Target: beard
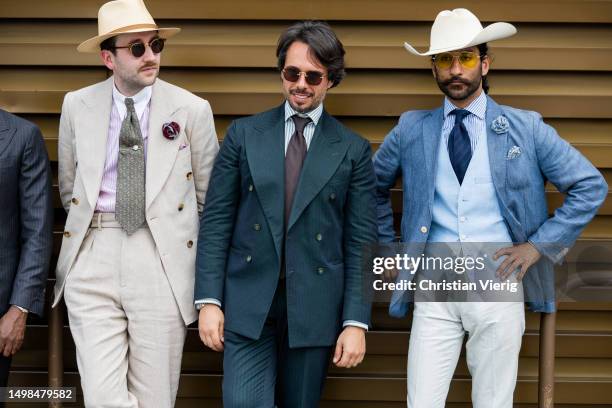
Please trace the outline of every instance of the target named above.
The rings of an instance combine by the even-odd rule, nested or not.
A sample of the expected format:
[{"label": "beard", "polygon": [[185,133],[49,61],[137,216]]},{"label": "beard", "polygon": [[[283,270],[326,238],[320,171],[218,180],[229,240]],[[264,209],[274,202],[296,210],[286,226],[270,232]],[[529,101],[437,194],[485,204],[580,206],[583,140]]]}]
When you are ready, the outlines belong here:
[{"label": "beard", "polygon": [[[452,77],[445,81],[440,80],[436,76],[436,81],[440,90],[451,100],[461,101],[466,99],[473,95],[479,88],[482,81],[482,76],[480,68],[479,69],[478,75],[472,80],[462,77]],[[451,89],[455,85],[452,83],[461,83],[465,85],[465,89],[460,90]]]}]

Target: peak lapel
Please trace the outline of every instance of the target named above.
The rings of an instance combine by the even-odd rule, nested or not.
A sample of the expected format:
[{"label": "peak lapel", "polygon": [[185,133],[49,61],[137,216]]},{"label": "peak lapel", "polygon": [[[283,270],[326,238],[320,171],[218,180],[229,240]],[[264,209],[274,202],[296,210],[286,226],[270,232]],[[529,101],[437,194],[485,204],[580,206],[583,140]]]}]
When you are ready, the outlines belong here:
[{"label": "peak lapel", "polygon": [[[180,114],[182,111],[177,105],[172,103],[173,99],[171,93],[161,80],[157,79],[153,87],[150,105],[149,120],[149,130],[147,146],[146,181],[146,209],[150,206],[161,190],[166,181],[175,162],[176,157],[181,142],[184,141],[184,136],[186,121]],[[162,130],[163,124],[172,121],[177,122],[181,129],[179,134],[174,140],[170,140],[164,137]]]},{"label": "peak lapel", "polygon": [[83,95],[82,100],[84,104],[83,110],[74,113],[76,146],[79,169],[82,175],[88,201],[91,207],[95,208],[98,198],[106,159],[107,143],[111,111],[113,102],[112,96],[113,76],[92,89],[91,93]]},{"label": "peak lapel", "polygon": [[306,156],[301,173],[299,182],[296,190],[292,209],[287,227],[287,231],[293,226],[304,210],[310,203],[333,175],[344,157],[348,148],[348,143],[341,138],[338,132],[341,131],[335,125],[325,110],[318,124]]},{"label": "peak lapel", "polygon": [[274,239],[277,255],[280,256],[282,248],[282,242],[284,235],[284,159],[285,155],[284,144],[284,105],[281,105],[271,116],[270,120],[253,129],[253,133],[245,137],[245,149],[250,172],[259,199]]}]

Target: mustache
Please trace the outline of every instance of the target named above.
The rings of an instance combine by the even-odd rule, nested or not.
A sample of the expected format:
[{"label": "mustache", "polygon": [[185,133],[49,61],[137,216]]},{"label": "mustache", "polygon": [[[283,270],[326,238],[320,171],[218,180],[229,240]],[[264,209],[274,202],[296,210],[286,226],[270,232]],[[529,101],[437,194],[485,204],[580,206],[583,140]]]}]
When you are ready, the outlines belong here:
[{"label": "mustache", "polygon": [[310,96],[314,95],[310,92],[306,91],[306,89],[304,88],[297,88],[290,90],[290,92],[291,95],[300,94],[306,94]]},{"label": "mustache", "polygon": [[140,71],[150,68],[158,68],[158,65],[156,64],[145,64],[147,65],[143,65],[139,70]]},{"label": "mustache", "polygon": [[460,77],[456,77],[456,76],[444,81],[442,81],[441,84],[444,85],[449,85],[453,82],[459,82],[466,85],[470,85],[470,81],[467,80]]}]

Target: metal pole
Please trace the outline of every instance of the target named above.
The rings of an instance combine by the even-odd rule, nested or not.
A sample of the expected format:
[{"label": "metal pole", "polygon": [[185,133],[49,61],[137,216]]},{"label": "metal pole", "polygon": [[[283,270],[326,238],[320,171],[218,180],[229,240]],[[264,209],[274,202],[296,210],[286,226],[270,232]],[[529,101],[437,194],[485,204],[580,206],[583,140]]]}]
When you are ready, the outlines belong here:
[{"label": "metal pole", "polygon": [[555,356],[555,342],[556,320],[556,313],[541,313],[539,340],[539,372],[538,395],[538,408],[554,408],[554,378]]},{"label": "metal pole", "polygon": [[[62,300],[55,308],[51,308],[48,314],[49,318],[48,328],[49,332],[48,346],[49,350],[48,361],[48,381],[50,387],[63,387],[63,325],[64,305]],[[49,408],[62,408],[62,402],[49,402]]]}]

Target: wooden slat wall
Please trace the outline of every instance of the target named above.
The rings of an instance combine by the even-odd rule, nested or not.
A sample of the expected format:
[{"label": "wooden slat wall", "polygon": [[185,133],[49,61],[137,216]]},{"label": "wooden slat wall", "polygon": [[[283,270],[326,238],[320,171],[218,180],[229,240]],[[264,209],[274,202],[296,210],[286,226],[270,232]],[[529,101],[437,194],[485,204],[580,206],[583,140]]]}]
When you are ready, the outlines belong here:
[{"label": "wooden slat wall", "polygon": [[[147,0],[147,4],[159,23],[181,26],[184,32],[169,41],[163,56],[162,77],[211,101],[220,141],[232,119],[270,108],[281,101],[278,73],[275,69],[275,42],[282,29],[295,19],[316,18],[329,20],[345,44],[349,68],[347,80],[329,93],[325,107],[347,124],[369,139],[376,150],[402,111],[427,108],[439,105],[442,97],[431,77],[427,59],[411,56],[400,47],[406,39],[421,47],[427,47],[431,22],[439,10],[461,6],[469,8],[486,21],[509,21],[517,24],[519,35],[492,44],[493,69],[490,75],[491,95],[502,103],[537,111],[602,171],[608,183],[612,185],[612,0],[467,0],[459,3],[443,0],[310,0],[290,2],[283,0],[173,0]],[[65,93],[107,78],[97,56],[77,54],[76,45],[96,32],[95,16],[103,0],[0,0],[0,106],[37,123],[42,129],[54,168],[56,219],[54,263],[59,249],[64,218],[57,194],[57,132],[61,102]],[[558,314],[556,382],[556,407],[612,407],[612,303],[565,303]],[[388,318],[384,305],[375,305],[373,313],[374,329],[368,335],[368,354],[363,365],[350,371],[332,368],[322,407],[392,408],[405,406],[405,367],[410,321]],[[220,406],[221,356],[203,349],[194,328],[190,329],[185,349],[177,407]],[[23,351],[14,360],[11,383],[23,385],[46,384],[47,332],[46,319],[31,319]],[[529,314],[521,355],[515,407],[534,407],[537,401],[538,315]],[[612,199],[608,199],[580,239],[584,241],[612,240]],[[470,407],[470,378],[462,358],[452,384],[448,407]],[[64,329],[66,384],[78,386],[78,376],[70,332]],[[561,204],[564,196],[548,186],[549,211]],[[399,217],[401,210],[401,183],[393,192],[394,209]]]}]

